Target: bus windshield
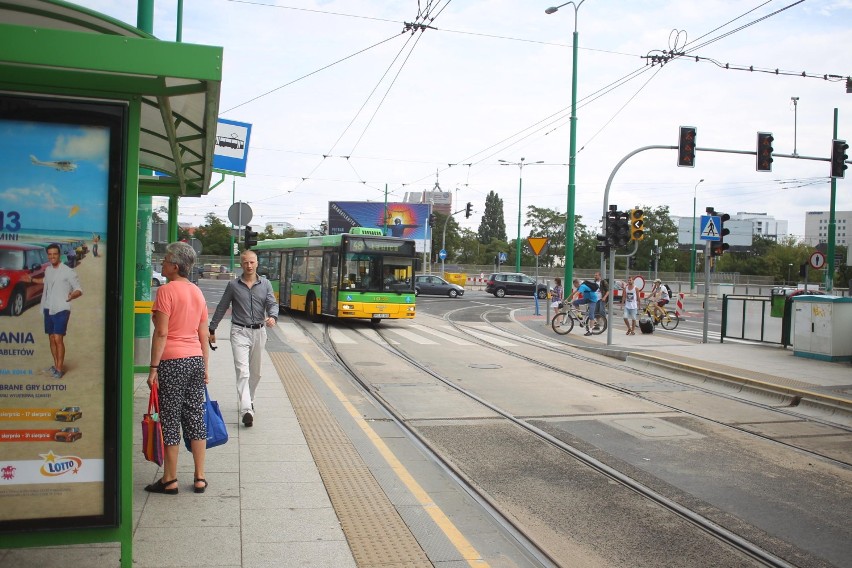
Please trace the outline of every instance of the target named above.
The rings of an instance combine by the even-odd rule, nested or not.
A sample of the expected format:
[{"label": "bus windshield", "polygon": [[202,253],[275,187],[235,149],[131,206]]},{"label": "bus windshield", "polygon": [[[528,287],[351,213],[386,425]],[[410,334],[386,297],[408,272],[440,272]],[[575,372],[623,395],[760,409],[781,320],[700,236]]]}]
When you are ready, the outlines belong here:
[{"label": "bus windshield", "polygon": [[361,253],[347,253],[342,274],[342,289],[348,289],[362,291],[410,293],[414,291],[413,280],[413,259],[409,258],[365,254]]}]

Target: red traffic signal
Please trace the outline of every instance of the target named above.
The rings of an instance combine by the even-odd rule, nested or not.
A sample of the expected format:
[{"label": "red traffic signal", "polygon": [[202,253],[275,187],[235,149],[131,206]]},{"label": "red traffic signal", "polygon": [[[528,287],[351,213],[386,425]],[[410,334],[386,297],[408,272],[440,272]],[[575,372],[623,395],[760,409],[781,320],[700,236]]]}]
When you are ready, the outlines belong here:
[{"label": "red traffic signal", "polygon": [[761,132],[757,132],[757,139],[756,166],[756,171],[772,171],[773,153],[772,143],[774,138],[771,133]]},{"label": "red traffic signal", "polygon": [[678,154],[678,158],[677,163],[678,167],[694,167],[696,147],[695,143],[696,141],[697,129],[694,127],[687,127],[681,126],[679,131]]}]

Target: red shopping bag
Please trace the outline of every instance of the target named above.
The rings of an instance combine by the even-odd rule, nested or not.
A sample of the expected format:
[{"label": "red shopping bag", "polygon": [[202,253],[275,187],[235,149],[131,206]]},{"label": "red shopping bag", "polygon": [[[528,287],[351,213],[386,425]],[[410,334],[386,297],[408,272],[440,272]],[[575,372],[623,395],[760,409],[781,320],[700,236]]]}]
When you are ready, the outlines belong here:
[{"label": "red shopping bag", "polygon": [[164,458],[164,445],[162,433],[162,427],[159,418],[159,404],[157,383],[154,383],[149,396],[148,412],[144,414],[142,422],[143,454],[146,460],[162,466]]}]

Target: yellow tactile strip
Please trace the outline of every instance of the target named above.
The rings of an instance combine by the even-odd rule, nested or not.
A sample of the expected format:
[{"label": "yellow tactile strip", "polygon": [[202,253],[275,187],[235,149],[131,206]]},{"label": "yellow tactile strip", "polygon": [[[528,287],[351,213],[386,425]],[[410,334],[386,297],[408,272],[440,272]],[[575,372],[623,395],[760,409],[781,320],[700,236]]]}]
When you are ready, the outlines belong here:
[{"label": "yellow tactile strip", "polygon": [[358,566],[363,568],[376,567],[433,567],[431,562],[357,452],[349,439],[288,353],[270,352],[270,356],[288,395],[318,469]]}]

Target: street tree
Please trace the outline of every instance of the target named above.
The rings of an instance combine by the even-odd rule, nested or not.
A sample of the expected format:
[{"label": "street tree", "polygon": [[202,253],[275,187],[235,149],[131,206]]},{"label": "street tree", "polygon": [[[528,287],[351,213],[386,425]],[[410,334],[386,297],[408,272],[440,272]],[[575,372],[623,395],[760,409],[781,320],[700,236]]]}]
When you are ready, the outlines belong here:
[{"label": "street tree", "polygon": [[484,210],[478,231],[478,237],[480,242],[488,246],[494,238],[501,241],[508,246],[502,199],[492,190],[486,197]]},{"label": "street tree", "polygon": [[230,226],[221,221],[212,211],[205,216],[206,223],[196,229],[193,235],[196,238],[202,243],[204,253],[208,255],[226,255],[230,254],[231,239],[231,233]]}]

